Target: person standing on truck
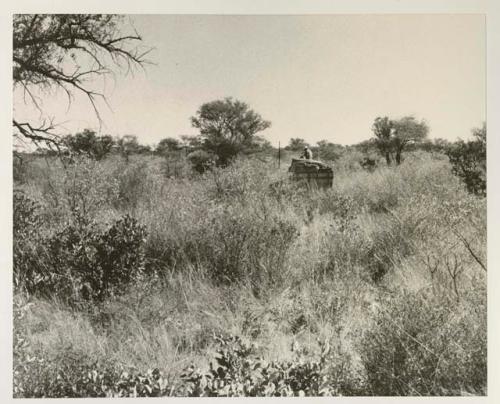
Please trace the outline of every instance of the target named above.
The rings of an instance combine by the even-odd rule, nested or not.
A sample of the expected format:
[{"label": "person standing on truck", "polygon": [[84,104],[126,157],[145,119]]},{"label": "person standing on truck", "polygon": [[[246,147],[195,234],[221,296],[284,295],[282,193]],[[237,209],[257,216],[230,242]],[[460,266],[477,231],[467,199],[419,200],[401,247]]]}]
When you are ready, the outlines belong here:
[{"label": "person standing on truck", "polygon": [[312,151],[310,150],[308,146],[305,146],[303,154],[299,157],[302,159],[312,160],[313,154],[312,156]]}]

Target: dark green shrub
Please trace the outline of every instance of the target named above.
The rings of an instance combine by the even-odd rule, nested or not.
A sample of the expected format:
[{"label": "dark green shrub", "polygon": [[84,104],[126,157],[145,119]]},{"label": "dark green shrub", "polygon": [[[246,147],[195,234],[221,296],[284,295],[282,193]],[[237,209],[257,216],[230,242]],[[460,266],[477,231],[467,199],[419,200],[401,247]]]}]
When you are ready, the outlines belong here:
[{"label": "dark green shrub", "polygon": [[[193,396],[227,397],[250,396],[279,396],[283,397],[304,396],[326,396],[352,394],[359,392],[353,385],[359,383],[359,379],[344,367],[345,363],[333,354],[328,344],[320,344],[321,351],[317,360],[310,358],[306,358],[301,350],[297,351],[294,360],[286,362],[268,362],[256,356],[255,347],[244,342],[238,337],[217,337],[220,346],[208,372],[203,373],[191,366],[181,375],[183,382],[179,391],[180,395]],[[345,383],[346,376],[350,379],[350,383]]]},{"label": "dark green shrub", "polygon": [[42,237],[41,232],[42,218],[39,213],[40,205],[28,197],[21,191],[15,190],[13,197],[13,266],[14,286],[31,289],[36,287],[41,275],[45,273],[43,265],[44,254]]},{"label": "dark green shrub", "polygon": [[62,285],[68,295],[73,295],[76,300],[80,298],[87,300],[101,300],[111,294],[119,293],[124,286],[144,271],[145,260],[143,248],[146,234],[144,227],[138,224],[136,220],[128,215],[125,216],[112,224],[110,228],[105,231],[100,231],[94,223],[78,223],[77,225],[69,226],[48,240],[49,262],[54,273],[58,275],[46,288],[55,291],[61,291]]},{"label": "dark green shrub", "polygon": [[38,213],[38,205],[21,193],[15,193],[14,200],[14,277],[15,285],[32,294],[58,297],[67,301],[77,302],[81,299],[88,300],[101,300],[108,295],[118,293],[128,283],[144,272],[145,264],[144,247],[146,231],[135,219],[127,215],[116,221],[107,229],[103,231],[93,222],[76,213],[75,222],[67,224],[65,228],[50,236],[40,234],[41,219]]},{"label": "dark green shrub", "polygon": [[100,160],[107,156],[111,151],[114,144],[114,140],[110,135],[98,136],[95,131],[86,128],[83,132],[77,133],[74,135],[67,135],[64,139],[65,145],[72,154],[84,154],[93,159]]},{"label": "dark green shrub", "polygon": [[256,356],[254,347],[247,344],[237,337],[215,337],[220,347],[207,372],[191,366],[187,367],[178,379],[167,380],[159,369],[151,369],[145,372],[134,369],[126,369],[119,365],[110,363],[103,365],[89,358],[86,354],[63,349],[57,356],[48,360],[34,352],[29,345],[25,343],[20,334],[16,334],[14,341],[14,398],[67,397],[148,397],[171,396],[210,397],[262,396],[325,396],[355,394],[361,391],[353,385],[361,381],[348,371],[343,360],[331,354],[329,346],[322,344],[318,360],[304,358],[302,351],[298,351],[295,358],[288,362],[268,362]]},{"label": "dark green shrub", "polygon": [[13,194],[13,226],[14,236],[24,237],[33,236],[41,222],[41,218],[38,212],[40,208],[39,204],[28,197],[20,190],[15,190]]},{"label": "dark green shrub", "polygon": [[17,372],[14,379],[14,397],[19,398],[81,398],[98,397],[102,398],[109,397],[156,397],[169,395],[172,387],[158,369],[150,370],[144,374],[133,369],[127,370],[118,365],[114,367],[110,364],[103,365],[89,360],[83,355],[74,355],[68,353],[60,358],[52,358],[51,362],[35,357],[30,357],[28,366],[16,366]]},{"label": "dark green shrub", "polygon": [[200,173],[204,172],[209,168],[215,165],[215,163],[217,160],[217,156],[213,154],[207,152],[203,150],[196,150],[189,154],[188,158],[191,163],[194,170]]},{"label": "dark green shrub", "polygon": [[486,196],[486,127],[474,131],[475,140],[465,142],[461,140],[449,146],[446,152],[453,167],[453,173],[462,179],[469,192],[481,196]]},{"label": "dark green shrub", "polygon": [[360,162],[361,167],[366,170],[370,172],[374,171],[377,167],[378,163],[378,159],[376,159],[371,157],[365,156]]}]

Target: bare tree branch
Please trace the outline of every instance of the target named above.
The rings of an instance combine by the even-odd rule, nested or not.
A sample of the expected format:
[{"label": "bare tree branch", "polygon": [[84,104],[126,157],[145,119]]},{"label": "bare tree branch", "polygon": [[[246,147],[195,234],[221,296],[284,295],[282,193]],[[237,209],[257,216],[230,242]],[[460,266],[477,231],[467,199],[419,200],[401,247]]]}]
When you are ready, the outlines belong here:
[{"label": "bare tree branch", "polygon": [[[152,49],[146,49],[133,45],[143,40],[134,28],[132,33],[123,33],[122,17],[116,15],[80,14],[54,15],[24,15],[14,15],[13,34],[13,83],[23,88],[26,103],[26,93],[35,107],[42,113],[41,106],[33,90],[35,88],[41,91],[62,88],[68,98],[68,110],[75,93],[81,93],[86,95],[101,125],[102,121],[97,100],[101,99],[109,106],[104,95],[91,87],[91,80],[113,73],[113,67],[122,68],[125,63],[126,73],[133,72],[135,68],[140,67],[144,69],[144,65],[150,63],[146,57]],[[33,141],[43,141],[56,142],[55,137],[49,132],[54,128],[37,127],[27,123],[20,124],[17,116],[13,125],[17,133]]]}]

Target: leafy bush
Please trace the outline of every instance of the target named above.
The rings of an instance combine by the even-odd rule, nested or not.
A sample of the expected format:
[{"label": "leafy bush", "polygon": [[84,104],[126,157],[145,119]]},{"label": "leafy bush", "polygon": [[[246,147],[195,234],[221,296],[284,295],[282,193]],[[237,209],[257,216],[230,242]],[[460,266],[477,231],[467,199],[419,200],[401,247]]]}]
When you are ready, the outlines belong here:
[{"label": "leafy bush", "polygon": [[101,231],[92,223],[81,223],[74,226],[69,226],[48,240],[49,264],[58,276],[42,287],[43,292],[61,293],[65,288],[76,302],[81,298],[85,300],[101,300],[111,294],[119,293],[124,286],[143,272],[145,261],[143,249],[146,233],[144,227],[138,224],[134,218],[127,215],[113,223],[106,231]]},{"label": "leafy bush", "polygon": [[15,222],[14,237],[14,271],[15,283],[29,293],[48,296],[57,296],[62,299],[77,302],[81,300],[100,300],[111,294],[119,293],[120,289],[143,272],[145,267],[144,246],[146,234],[145,228],[137,223],[135,219],[127,215],[116,221],[105,231],[100,230],[96,224],[79,214],[75,223],[70,223],[63,229],[48,237],[42,237],[39,231],[40,218],[38,217],[36,204],[21,194],[16,194],[14,201]]},{"label": "leafy bush", "polygon": [[74,154],[85,154],[89,157],[97,160],[101,160],[109,154],[114,144],[114,140],[110,135],[98,136],[95,131],[86,128],[83,132],[77,133],[74,135],[67,135],[64,139],[65,146]]},{"label": "leafy bush", "polygon": [[[333,355],[328,344],[322,344],[318,360],[306,359],[301,351],[297,352],[294,360],[287,362],[267,362],[255,355],[255,347],[243,342],[239,337],[215,337],[219,347],[215,359],[210,364],[209,371],[202,371],[192,365],[187,367],[177,380],[167,380],[159,369],[150,369],[143,373],[135,369],[124,369],[123,366],[110,364],[104,365],[91,361],[82,353],[62,352],[60,356],[49,361],[33,352],[18,332],[14,339],[14,397],[34,398],[45,397],[147,397],[172,396],[209,397],[266,396],[326,396],[350,394],[357,392],[352,382],[359,382],[356,377],[345,370],[343,361]],[[20,317],[22,308],[18,308],[16,316]]]},{"label": "leafy bush", "polygon": [[366,170],[371,172],[375,170],[377,167],[378,163],[378,159],[372,157],[366,156],[360,161],[361,168],[362,167]]},{"label": "leafy bush", "polygon": [[324,343],[318,360],[305,359],[299,351],[293,361],[285,362],[267,362],[254,355],[254,347],[244,342],[238,337],[218,338],[220,348],[214,361],[210,365],[210,369],[207,373],[203,373],[193,367],[188,368],[181,376],[185,384],[180,395],[195,396],[230,397],[247,396],[283,396],[287,397],[300,396],[322,396],[341,395],[345,392],[338,373],[337,363],[331,361],[337,359],[330,356],[330,347]]},{"label": "leafy bush", "polygon": [[446,152],[453,167],[453,173],[459,177],[465,184],[469,192],[481,196],[486,196],[486,133],[484,128],[484,137],[479,136],[474,140],[466,142],[459,141],[450,146]]},{"label": "leafy bush", "polygon": [[170,387],[166,379],[158,369],[150,370],[143,374],[134,369],[125,369],[119,365],[111,363],[104,364],[91,360],[85,353],[62,349],[55,357],[44,357],[43,353],[35,352],[24,335],[22,324],[22,319],[29,305],[24,299],[15,299],[14,319],[15,329],[13,341],[13,394],[15,398],[55,398],[64,397],[68,398],[87,397],[151,397],[169,394]]},{"label": "leafy bush", "polygon": [[198,150],[191,152],[188,156],[188,158],[191,163],[194,170],[200,173],[204,172],[209,168],[213,166],[217,160],[217,156],[203,150]]},{"label": "leafy bush", "polygon": [[43,265],[41,262],[43,256],[41,228],[42,222],[42,218],[39,213],[40,205],[25,195],[22,191],[16,190],[13,196],[13,267],[14,285],[17,287],[25,287],[30,288],[37,283],[39,277],[43,271],[37,270]]},{"label": "leafy bush", "polygon": [[24,364],[18,363],[15,368],[14,387],[14,398],[50,398],[127,397],[156,397],[170,395],[171,389],[167,379],[156,369],[141,373],[133,369],[127,370],[119,366],[114,367],[110,364],[101,364],[88,361],[84,355],[75,355],[67,354],[60,358],[52,358],[52,362],[33,356],[26,357]]}]

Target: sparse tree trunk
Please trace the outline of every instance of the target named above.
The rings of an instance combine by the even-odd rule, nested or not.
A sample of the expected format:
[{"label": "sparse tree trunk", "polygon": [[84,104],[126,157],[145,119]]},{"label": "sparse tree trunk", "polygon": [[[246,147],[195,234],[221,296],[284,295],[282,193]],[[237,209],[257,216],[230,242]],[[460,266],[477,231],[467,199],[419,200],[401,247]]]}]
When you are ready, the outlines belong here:
[{"label": "sparse tree trunk", "polygon": [[402,154],[403,150],[407,143],[407,142],[402,141],[404,142],[398,142],[398,144],[396,146],[396,154],[395,158],[397,165],[400,165],[402,161]]},{"label": "sparse tree trunk", "polygon": [[386,150],[385,155],[387,165],[391,165],[392,162],[390,153],[391,152],[387,151]]},{"label": "sparse tree trunk", "polygon": [[395,159],[398,166],[399,165],[400,165],[402,160],[401,159],[401,150],[398,149],[396,153]]}]

